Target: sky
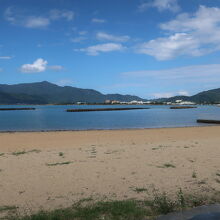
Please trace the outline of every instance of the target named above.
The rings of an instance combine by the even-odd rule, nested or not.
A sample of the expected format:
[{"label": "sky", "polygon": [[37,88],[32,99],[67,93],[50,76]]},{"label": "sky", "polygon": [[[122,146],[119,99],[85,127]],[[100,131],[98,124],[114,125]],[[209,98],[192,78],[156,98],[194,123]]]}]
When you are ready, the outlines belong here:
[{"label": "sky", "polygon": [[220,0],[36,0],[0,0],[0,84],[11,84],[47,81],[63,86],[70,86],[94,89],[106,94],[115,93],[137,95],[144,98],[151,98],[168,97],[176,95],[192,95],[202,91],[220,87]]}]

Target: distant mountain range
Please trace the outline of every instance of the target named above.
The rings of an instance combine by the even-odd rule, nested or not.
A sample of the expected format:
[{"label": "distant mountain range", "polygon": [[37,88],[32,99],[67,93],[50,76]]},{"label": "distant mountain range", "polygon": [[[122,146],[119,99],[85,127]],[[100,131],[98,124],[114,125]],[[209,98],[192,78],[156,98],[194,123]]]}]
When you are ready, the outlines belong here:
[{"label": "distant mountain range", "polygon": [[137,96],[116,94],[109,94],[105,95],[95,90],[89,89],[84,89],[67,86],[62,87],[52,83],[45,81],[41,82],[31,83],[18,84],[12,85],[0,84],[0,104],[55,104],[74,103],[78,102],[97,103],[104,103],[106,100],[129,101],[135,100],[140,101],[147,101]]},{"label": "distant mountain range", "polygon": [[[137,96],[116,94],[109,94],[105,95],[95,90],[89,89],[84,89],[68,86],[62,87],[52,83],[45,81],[41,82],[31,83],[18,84],[12,85],[0,84],[0,104],[61,104],[81,102],[94,103],[103,103],[107,100],[112,100],[123,101],[127,102],[135,100],[140,101],[148,101],[145,99],[143,99]],[[169,98],[161,98],[152,101],[159,102],[174,102],[177,100],[189,101],[197,103],[210,103],[208,104],[216,103],[220,103],[220,88],[202,92],[192,96],[177,96]]]},{"label": "distant mountain range", "polygon": [[218,89],[214,89],[206,91],[204,91],[192,96],[177,96],[169,98],[162,98],[154,100],[154,101],[159,102],[175,102],[177,100],[189,101],[194,102],[200,104],[211,104],[220,103],[220,88]]}]

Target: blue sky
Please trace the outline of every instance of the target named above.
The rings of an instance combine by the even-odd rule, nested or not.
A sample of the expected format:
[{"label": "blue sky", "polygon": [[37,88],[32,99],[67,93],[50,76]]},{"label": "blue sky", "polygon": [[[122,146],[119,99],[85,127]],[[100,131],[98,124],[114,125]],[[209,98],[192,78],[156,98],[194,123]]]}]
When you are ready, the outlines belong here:
[{"label": "blue sky", "polygon": [[166,97],[177,95],[192,95],[200,91],[220,87],[220,0],[97,0],[0,0],[0,83],[10,84],[42,81],[46,80],[63,86],[68,85],[83,88],[91,88],[106,93],[134,94],[145,98]]}]

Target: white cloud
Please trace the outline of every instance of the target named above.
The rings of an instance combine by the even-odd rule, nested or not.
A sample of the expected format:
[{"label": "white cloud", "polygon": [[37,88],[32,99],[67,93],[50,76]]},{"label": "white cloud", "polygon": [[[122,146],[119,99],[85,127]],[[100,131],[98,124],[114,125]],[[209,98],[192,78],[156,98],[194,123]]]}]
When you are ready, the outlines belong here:
[{"label": "white cloud", "polygon": [[156,59],[161,60],[168,60],[181,55],[186,55],[197,56],[202,55],[203,51],[199,49],[199,46],[197,40],[192,37],[191,35],[184,33],[176,33],[172,35],[171,36],[162,38],[158,38],[154,40],[149,41],[138,46],[136,52],[138,53],[150,55],[155,57]]},{"label": "white cloud", "polygon": [[56,65],[48,66],[48,61],[41,58],[39,58],[36,60],[31,64],[23,64],[20,69],[22,71],[20,72],[27,73],[37,73],[46,71],[48,68],[48,70],[59,71],[64,70],[64,67],[60,65]]},{"label": "white cloud", "polygon": [[200,56],[214,52],[220,50],[220,8],[213,7],[209,8],[204,6],[200,6],[197,12],[192,15],[185,13],[178,15],[175,19],[160,25],[160,29],[167,31],[168,37],[157,38],[142,44],[138,46],[137,51],[139,53],[147,54],[153,56],[159,60],[166,60],[174,58],[181,55]]},{"label": "white cloud", "polygon": [[187,91],[180,91],[179,90],[178,95],[183,96],[189,96],[189,92]]},{"label": "white cloud", "polygon": [[130,38],[131,37],[124,35],[126,36],[117,36],[105,33],[106,32],[99,32],[96,34],[96,38],[99,40],[103,40],[106,41],[104,40],[110,41],[121,42],[125,42],[129,40]]},{"label": "white cloud", "polygon": [[155,93],[151,95],[155,98],[169,98],[175,96],[189,96],[189,93],[186,91],[181,91],[177,92],[166,92],[162,93],[164,92],[160,93]]},{"label": "white cloud", "polygon": [[93,18],[92,21],[94,23],[105,23],[107,21],[103,19]]},{"label": "white cloud", "polygon": [[173,12],[177,12],[181,9],[180,8],[178,4],[177,0],[153,0],[151,1],[145,2],[139,5],[138,9],[141,11],[145,11],[147,9],[151,7],[157,8],[160,11],[168,10]]},{"label": "white cloud", "polygon": [[30,15],[26,13],[26,11],[20,9],[15,7],[9,7],[5,10],[4,14],[4,18],[9,22],[14,25],[22,26],[28,28],[44,28],[50,25],[52,21],[58,20],[61,19],[65,19],[68,21],[72,20],[74,17],[74,12],[66,10],[57,10],[55,9],[50,11],[47,15],[41,16]]},{"label": "white cloud", "polygon": [[48,62],[47,61],[42,59],[43,58],[40,58],[38,59],[31,64],[25,64],[21,66],[21,72],[26,73],[35,73],[44,72],[46,70]]},{"label": "white cloud", "polygon": [[28,28],[39,28],[46,27],[50,24],[50,20],[48,18],[40,17],[29,17],[23,22],[23,26],[27,27]]},{"label": "white cloud", "polygon": [[0,56],[0,60],[1,59],[7,60],[12,59],[12,56]]},{"label": "white cloud", "polygon": [[155,93],[151,95],[155,98],[169,98],[175,95],[173,94],[175,93],[169,92],[166,92],[162,93]]},{"label": "white cloud", "polygon": [[136,78],[145,79],[151,78],[152,79],[169,81],[171,83],[178,81],[181,82],[187,82],[189,83],[193,81],[199,83],[199,82],[218,81],[215,79],[218,79],[220,75],[220,64],[210,64],[206,65],[202,65],[188,66],[170,69],[160,70],[148,70],[129,72],[122,73],[123,76],[128,77]]},{"label": "white cloud", "polygon": [[23,26],[29,28],[40,28],[48,26],[50,24],[50,20],[48,18],[40,16],[24,16],[17,8],[13,7],[9,7],[5,10],[4,17],[4,18],[12,24],[17,25]]},{"label": "white cloud", "polygon": [[104,44],[100,44],[88,47],[89,48],[85,48],[74,50],[77,51],[85,52],[89,55],[94,56],[101,54],[99,53],[103,53],[115,51],[121,51],[125,49],[126,48],[121,45],[122,44],[113,43],[108,43]]},{"label": "white cloud", "polygon": [[66,10],[62,10],[54,9],[50,11],[50,18],[53,20],[58,20],[63,18],[67,20],[68,21],[70,21],[74,19],[74,15],[75,15],[73,11]]}]

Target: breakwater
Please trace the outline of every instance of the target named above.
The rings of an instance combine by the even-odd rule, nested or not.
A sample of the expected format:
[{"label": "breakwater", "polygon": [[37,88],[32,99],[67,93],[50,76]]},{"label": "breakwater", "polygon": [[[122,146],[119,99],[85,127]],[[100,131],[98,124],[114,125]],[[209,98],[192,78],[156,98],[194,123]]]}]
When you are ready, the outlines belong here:
[{"label": "breakwater", "polygon": [[203,119],[199,119],[198,118],[197,123],[201,123],[214,124],[220,124],[220,120],[211,120]]},{"label": "breakwater", "polygon": [[65,111],[70,112],[85,112],[100,111],[116,111],[131,110],[137,110],[150,109],[148,108],[142,108],[139,107],[135,108],[102,108],[86,109],[68,109]]},{"label": "breakwater", "polygon": [[195,106],[174,106],[170,107],[170,109],[187,109],[198,108]]},{"label": "breakwater", "polygon": [[0,111],[10,111],[23,110],[36,110],[36,108],[0,108]]}]

